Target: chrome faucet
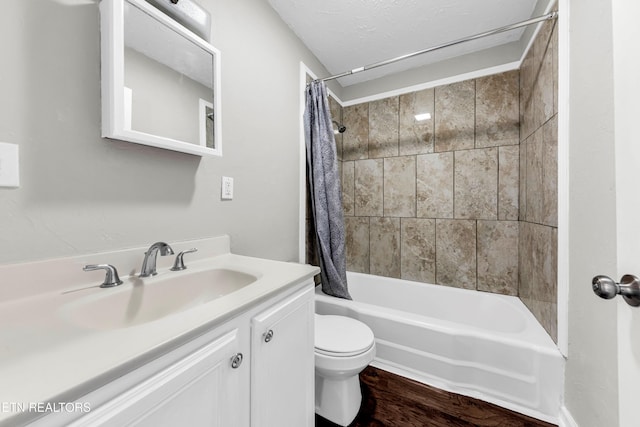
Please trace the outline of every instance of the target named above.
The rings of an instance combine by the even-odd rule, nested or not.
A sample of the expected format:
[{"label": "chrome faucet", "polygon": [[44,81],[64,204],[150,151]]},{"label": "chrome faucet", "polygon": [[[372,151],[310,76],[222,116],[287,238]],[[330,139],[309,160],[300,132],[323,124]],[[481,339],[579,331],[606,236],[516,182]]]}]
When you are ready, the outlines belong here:
[{"label": "chrome faucet", "polygon": [[139,277],[147,277],[152,276],[157,274],[156,267],[157,254],[160,252],[160,255],[164,256],[169,255],[173,255],[174,253],[171,247],[167,243],[163,242],[157,242],[152,245],[149,248],[145,253],[145,255]]}]

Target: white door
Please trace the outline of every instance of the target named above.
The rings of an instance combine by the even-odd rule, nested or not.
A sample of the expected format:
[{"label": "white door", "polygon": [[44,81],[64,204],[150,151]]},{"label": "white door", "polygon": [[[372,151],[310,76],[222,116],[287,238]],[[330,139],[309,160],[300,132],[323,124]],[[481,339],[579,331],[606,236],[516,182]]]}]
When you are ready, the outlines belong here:
[{"label": "white door", "polygon": [[582,0],[560,0],[560,43],[567,47],[560,65],[561,82],[569,96],[559,99],[569,107],[562,120],[567,120],[568,137],[568,244],[569,295],[568,302],[568,357],[565,376],[565,412],[563,417],[581,427],[635,427],[640,425],[637,415],[638,399],[640,392],[640,308],[628,306],[620,297],[607,301],[596,297],[591,289],[591,278],[598,274],[607,275],[618,281],[624,273],[640,276],[640,201],[640,131],[640,62],[638,52],[640,41],[640,6],[636,0],[613,0],[586,2]]},{"label": "white door", "polygon": [[[638,124],[640,120],[640,57],[637,52],[640,41],[640,4],[637,0],[619,1],[612,1],[614,91],[615,121],[617,242],[617,280],[624,274],[640,275],[640,174],[640,134]],[[637,408],[640,389],[640,307],[630,307],[619,298],[617,303],[618,371],[619,422],[621,427],[631,427],[640,425]]]}]

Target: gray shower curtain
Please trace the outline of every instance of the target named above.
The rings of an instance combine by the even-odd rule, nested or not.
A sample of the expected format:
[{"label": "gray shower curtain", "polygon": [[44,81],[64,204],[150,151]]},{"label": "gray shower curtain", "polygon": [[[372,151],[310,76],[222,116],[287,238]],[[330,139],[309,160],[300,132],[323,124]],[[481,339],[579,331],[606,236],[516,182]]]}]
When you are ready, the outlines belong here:
[{"label": "gray shower curtain", "polygon": [[304,120],[308,181],[310,189],[311,207],[317,240],[318,257],[321,271],[322,289],[326,294],[342,298],[351,299],[347,288],[346,273],[345,233],[340,182],[338,173],[336,149],[331,116],[324,82],[313,81],[307,87]]}]

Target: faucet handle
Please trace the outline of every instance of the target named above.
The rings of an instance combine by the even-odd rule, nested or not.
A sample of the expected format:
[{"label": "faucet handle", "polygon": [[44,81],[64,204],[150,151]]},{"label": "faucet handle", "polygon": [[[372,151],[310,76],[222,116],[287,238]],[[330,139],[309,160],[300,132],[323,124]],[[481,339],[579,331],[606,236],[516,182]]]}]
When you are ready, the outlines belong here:
[{"label": "faucet handle", "polygon": [[120,279],[118,275],[117,270],[113,265],[107,264],[92,264],[90,265],[86,265],[83,267],[83,271],[93,271],[102,269],[106,271],[105,276],[104,282],[99,286],[103,288],[118,286],[123,283]]},{"label": "faucet handle", "polygon": [[177,255],[173,266],[170,270],[173,271],[179,271],[183,270],[187,268],[184,263],[183,258],[185,254],[190,253],[197,252],[198,248],[192,248],[181,252]]}]

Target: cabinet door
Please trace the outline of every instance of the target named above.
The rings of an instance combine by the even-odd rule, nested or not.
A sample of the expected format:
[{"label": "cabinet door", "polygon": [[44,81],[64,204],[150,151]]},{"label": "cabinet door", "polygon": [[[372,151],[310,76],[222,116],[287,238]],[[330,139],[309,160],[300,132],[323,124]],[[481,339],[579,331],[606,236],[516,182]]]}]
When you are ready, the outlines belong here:
[{"label": "cabinet door", "polygon": [[237,328],[208,344],[93,411],[75,422],[71,426],[134,426],[165,427],[186,426],[194,427],[203,426],[248,426],[247,407],[243,405],[243,399],[246,403],[246,390],[247,386],[243,380],[243,372],[249,369],[248,362],[234,368],[231,360],[240,350]]},{"label": "cabinet door", "polygon": [[251,403],[251,426],[256,427],[292,426],[301,427],[314,425],[314,397],[313,393],[314,375],[314,312],[313,287],[290,297],[252,319],[252,358],[251,381],[252,388]]}]

